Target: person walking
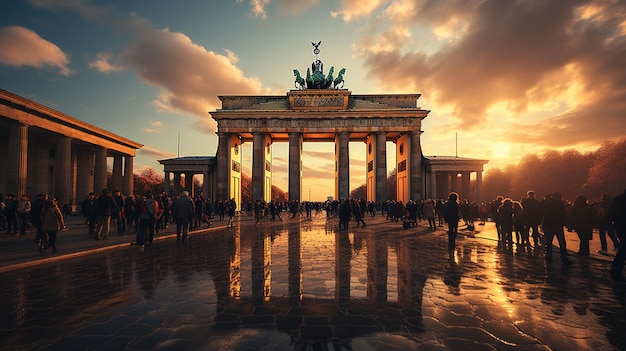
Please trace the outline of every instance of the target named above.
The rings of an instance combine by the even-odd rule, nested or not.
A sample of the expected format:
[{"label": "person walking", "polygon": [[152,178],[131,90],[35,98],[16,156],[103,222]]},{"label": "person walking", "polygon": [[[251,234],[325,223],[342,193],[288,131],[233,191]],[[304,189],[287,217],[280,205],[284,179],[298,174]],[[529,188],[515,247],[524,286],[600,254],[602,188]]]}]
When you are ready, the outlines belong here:
[{"label": "person walking", "polygon": [[193,201],[189,197],[189,191],[183,191],[180,197],[174,201],[171,207],[171,213],[176,223],[176,227],[177,241],[183,241],[187,240],[190,223],[195,213],[195,206]]},{"label": "person walking", "polygon": [[615,229],[609,215],[610,209],[612,205],[613,199],[608,193],[601,196],[601,201],[597,205],[596,214],[597,218],[601,248],[598,253],[605,255],[609,255],[606,236],[608,236],[611,240],[613,245],[614,251],[617,251],[619,246],[619,241],[615,233]]},{"label": "person walking", "polygon": [[449,195],[449,198],[445,203],[443,207],[443,212],[444,218],[448,225],[448,249],[451,251],[455,250],[456,244],[456,238],[458,233],[459,211],[458,194],[455,192],[451,192]]},{"label": "person walking", "polygon": [[542,226],[544,231],[545,241],[545,257],[546,261],[552,261],[553,241],[555,235],[559,244],[560,258],[563,265],[568,265],[572,262],[569,260],[563,228],[565,224],[566,216],[566,212],[565,205],[562,199],[562,195],[558,192],[548,196],[547,196],[543,203],[543,215]]},{"label": "person walking", "polygon": [[46,202],[42,212],[42,229],[47,237],[47,240],[40,240],[39,252],[41,253],[45,250],[51,247],[53,252],[57,252],[56,242],[57,232],[65,228],[64,216],[62,214],[55,199]]},{"label": "person walking", "polygon": [[40,193],[36,197],[32,204],[30,214],[30,221],[32,225],[34,225],[37,231],[35,240],[38,242],[40,241],[43,235],[43,226],[42,219],[43,209],[45,204],[48,200],[48,195]]},{"label": "person walking", "polygon": [[[542,208],[541,203],[537,200],[535,192],[533,190],[529,190],[526,197],[522,199],[521,204],[524,210],[524,232],[527,237],[532,237],[534,246],[535,249],[539,248],[540,239],[539,226],[541,224],[542,216]],[[532,229],[532,236],[530,233]]]},{"label": "person walking", "polygon": [[427,219],[429,225],[429,229],[435,230],[436,228],[435,215],[435,203],[433,199],[428,199],[424,202],[423,209],[423,213],[424,215]]},{"label": "person walking", "polygon": [[26,230],[29,224],[29,214],[31,210],[31,205],[30,197],[24,193],[18,203],[17,212],[18,217],[19,221],[19,235],[26,235]]},{"label": "person walking", "polygon": [[111,215],[112,211],[116,205],[108,190],[109,189],[103,189],[102,194],[97,198],[96,203],[96,210],[97,222],[96,227],[94,233],[94,240],[107,240],[109,236]]},{"label": "person walking", "polygon": [[137,232],[137,237],[136,241],[137,245],[141,245],[143,247],[151,245],[154,237],[156,218],[159,209],[158,202],[154,198],[152,193],[149,189],[145,194],[144,198],[140,204],[139,225],[139,229]]},{"label": "person walking", "polygon": [[592,205],[587,202],[587,198],[583,195],[579,195],[576,199],[571,209],[570,220],[572,228],[578,235],[580,243],[578,253],[579,256],[589,256],[590,254],[589,242],[592,238],[593,229],[596,221],[595,211]]},{"label": "person walking", "polygon": [[626,189],[623,193],[615,197],[609,210],[609,214],[610,218],[613,223],[620,245],[611,267],[611,277],[614,281],[621,282],[626,282],[626,278],[624,278],[623,273],[626,257]]},{"label": "person walking", "polygon": [[93,238],[95,230],[97,219],[97,205],[94,192],[90,192],[87,199],[83,201],[82,208],[82,213],[86,220],[88,228],[88,232],[89,238]]}]

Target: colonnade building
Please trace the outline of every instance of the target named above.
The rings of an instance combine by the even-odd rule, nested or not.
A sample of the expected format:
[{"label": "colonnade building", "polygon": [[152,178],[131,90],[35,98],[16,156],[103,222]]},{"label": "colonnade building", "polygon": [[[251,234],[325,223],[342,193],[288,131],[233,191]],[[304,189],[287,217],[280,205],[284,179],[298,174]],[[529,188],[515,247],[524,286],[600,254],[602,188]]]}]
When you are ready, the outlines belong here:
[{"label": "colonnade building", "polygon": [[7,91],[0,89],[0,193],[5,194],[12,193],[18,196],[25,194],[32,196],[41,193],[56,197],[60,205],[68,203],[75,207],[85,199],[90,192],[101,193],[107,186],[107,159],[113,158],[112,187],[126,194],[134,194],[133,163],[136,152],[143,145],[87,123],[55,110]]}]

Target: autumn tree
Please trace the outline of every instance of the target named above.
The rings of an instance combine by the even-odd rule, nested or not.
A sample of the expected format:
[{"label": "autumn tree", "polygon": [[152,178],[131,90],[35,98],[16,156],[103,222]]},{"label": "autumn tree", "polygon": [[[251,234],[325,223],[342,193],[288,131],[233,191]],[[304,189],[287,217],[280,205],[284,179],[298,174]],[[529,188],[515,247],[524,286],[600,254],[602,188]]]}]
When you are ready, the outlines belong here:
[{"label": "autumn tree", "polygon": [[593,164],[589,170],[589,175],[584,187],[597,198],[604,194],[609,194],[613,196],[622,193],[626,187],[626,137],[616,142],[607,142],[598,149]]},{"label": "autumn tree", "polygon": [[163,184],[164,180],[162,176],[157,173],[153,168],[147,167],[138,174],[134,173],[134,191],[138,194],[142,194],[149,190],[151,190],[153,194],[159,194],[163,192],[164,188]]},{"label": "autumn tree", "polygon": [[367,185],[363,184],[354,189],[350,192],[350,198],[353,199],[367,199],[367,191],[366,186]]}]

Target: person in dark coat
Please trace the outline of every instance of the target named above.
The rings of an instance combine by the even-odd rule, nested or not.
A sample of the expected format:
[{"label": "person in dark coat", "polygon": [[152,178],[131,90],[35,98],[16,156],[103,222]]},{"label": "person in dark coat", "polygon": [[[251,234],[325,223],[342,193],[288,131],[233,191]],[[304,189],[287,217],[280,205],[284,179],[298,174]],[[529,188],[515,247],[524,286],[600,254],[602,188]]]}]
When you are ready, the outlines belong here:
[{"label": "person in dark coat", "polygon": [[456,243],[456,239],[458,232],[459,210],[458,195],[455,191],[449,194],[449,199],[445,203],[443,207],[443,212],[444,218],[448,225],[448,249],[451,251],[455,249]]},{"label": "person in dark coat", "polygon": [[587,198],[583,195],[579,195],[576,199],[571,209],[570,220],[573,230],[577,233],[580,242],[578,255],[583,256],[589,256],[590,253],[589,242],[592,238],[593,229],[596,221],[595,211],[592,205],[587,202]]},{"label": "person in dark coat", "polygon": [[183,191],[180,197],[173,202],[171,209],[171,213],[176,223],[176,228],[177,240],[180,241],[182,237],[183,242],[187,239],[190,223],[192,221],[195,214],[195,206],[193,201],[189,197],[189,192]]},{"label": "person in dark coat", "polygon": [[42,219],[42,214],[45,203],[48,201],[48,195],[39,193],[33,202],[31,207],[30,216],[30,222],[36,227],[37,231],[35,241],[39,242],[42,237],[43,233],[42,224],[43,226]]},{"label": "person in dark coat", "polygon": [[614,225],[620,244],[617,255],[615,257],[611,269],[611,276],[614,281],[622,282],[626,282],[626,280],[623,275],[623,271],[626,258],[626,189],[623,193],[615,197],[609,211],[609,216]]},{"label": "person in dark coat", "polygon": [[[526,197],[522,199],[521,204],[524,210],[524,227],[525,235],[533,238],[534,248],[538,248],[540,236],[539,229],[539,225],[541,224],[542,216],[542,210],[541,203],[537,200],[535,192],[531,190],[529,190]],[[530,233],[532,229],[532,235]]]},{"label": "person in dark coat", "polygon": [[95,194],[91,191],[88,198],[83,202],[82,207],[82,214],[86,219],[88,227],[88,233],[90,239],[94,237],[95,228],[97,219],[97,212]]},{"label": "person in dark coat", "polygon": [[560,193],[553,193],[551,196],[547,196],[543,203],[543,216],[542,225],[545,237],[545,250],[546,248],[545,258],[548,262],[552,260],[553,244],[553,240],[556,235],[559,245],[561,263],[565,265],[572,263],[571,262],[568,257],[565,237],[563,228],[565,224],[566,216],[566,209]]}]

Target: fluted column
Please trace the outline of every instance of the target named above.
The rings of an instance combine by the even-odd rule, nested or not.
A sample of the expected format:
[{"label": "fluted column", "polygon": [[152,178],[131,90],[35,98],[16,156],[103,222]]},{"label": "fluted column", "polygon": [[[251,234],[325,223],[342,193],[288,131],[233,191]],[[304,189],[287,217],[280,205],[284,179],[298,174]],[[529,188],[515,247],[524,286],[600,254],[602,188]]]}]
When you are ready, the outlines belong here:
[{"label": "fluted column", "polygon": [[112,182],[112,188],[116,190],[122,191],[122,155],[117,154],[113,156]]},{"label": "fluted column", "polygon": [[302,133],[293,132],[289,134],[289,168],[288,191],[289,201],[301,201],[302,183],[301,185],[302,165]]},{"label": "fluted column", "polygon": [[386,141],[387,141],[385,132],[377,132],[375,135],[376,139],[375,146],[375,175],[376,173],[375,182],[376,195],[375,200],[378,201],[386,201],[388,198],[387,175],[387,160]]},{"label": "fluted column", "polygon": [[93,181],[94,169],[95,155],[92,149],[83,147],[77,154],[78,158],[76,184],[76,196],[79,203],[88,197],[89,192],[93,192]]},{"label": "fluted column", "polygon": [[28,149],[28,130],[29,126],[21,124],[13,124],[10,129],[7,152],[7,168],[8,172],[7,177],[7,193],[14,193],[18,197],[26,193],[27,189],[27,171]]},{"label": "fluted column", "polygon": [[181,173],[179,172],[174,172],[174,182],[173,186],[174,196],[180,195],[181,193]]},{"label": "fluted column", "polygon": [[229,184],[230,156],[229,158],[231,134],[229,133],[217,133],[219,138],[216,156],[217,161],[216,180],[216,196],[218,198],[213,200],[224,200],[229,198]]},{"label": "fluted column", "polygon": [[173,195],[172,189],[170,181],[171,172],[165,171],[164,174],[164,192],[170,197],[174,196]]},{"label": "fluted column", "polygon": [[205,200],[210,198],[213,196],[210,192],[210,186],[211,182],[210,177],[210,172],[206,169],[203,173],[203,178],[202,195]]},{"label": "fluted column", "polygon": [[54,193],[60,206],[70,202],[71,186],[72,181],[71,172],[71,139],[64,136],[59,136],[57,143],[55,155],[54,180]]},{"label": "fluted column", "polygon": [[477,171],[476,174],[476,202],[479,203],[483,202],[482,193],[482,171]]},{"label": "fluted column", "polygon": [[437,199],[437,171],[431,168],[430,177],[431,181],[430,188],[430,198],[435,199]]},{"label": "fluted column", "polygon": [[107,148],[101,147],[97,147],[95,154],[94,180],[94,191],[97,195],[101,194],[102,190],[107,188],[107,156],[108,152]]},{"label": "fluted column", "polygon": [[423,199],[422,182],[422,156],[420,139],[421,131],[411,131],[409,134],[411,148],[409,157],[410,171],[409,178],[410,182],[409,191],[409,198],[416,201]]},{"label": "fluted column", "polygon": [[470,172],[462,172],[462,193],[460,196],[464,199],[466,199],[471,202],[472,200],[470,182]]},{"label": "fluted column", "polygon": [[337,199],[348,199],[350,195],[350,188],[349,149],[349,140],[350,132],[342,132],[335,135],[336,162],[335,195]]},{"label": "fluted column", "polygon": [[189,173],[185,173],[185,191],[186,189],[189,193],[189,195],[191,198],[195,197],[195,189],[193,179],[194,174],[190,172]]},{"label": "fluted column", "polygon": [[125,165],[124,165],[123,188],[123,193],[127,195],[132,195],[134,192],[134,156],[126,155],[124,157]]},{"label": "fluted column", "polygon": [[263,133],[255,133],[253,135],[253,151],[252,174],[252,201],[254,201],[265,198],[264,188],[265,178],[265,144],[264,146],[265,136]]}]

